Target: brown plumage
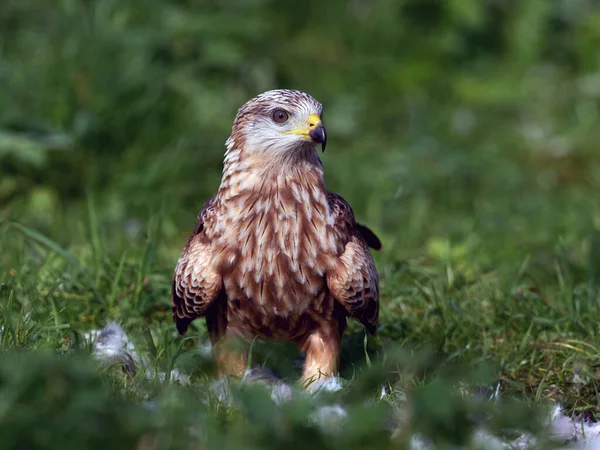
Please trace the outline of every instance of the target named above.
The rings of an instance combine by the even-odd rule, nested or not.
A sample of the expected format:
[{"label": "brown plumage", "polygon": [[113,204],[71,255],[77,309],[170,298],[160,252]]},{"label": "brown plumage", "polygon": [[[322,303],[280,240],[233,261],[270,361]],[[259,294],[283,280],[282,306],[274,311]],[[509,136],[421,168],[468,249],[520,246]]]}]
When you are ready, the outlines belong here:
[{"label": "brown plumage", "polygon": [[326,190],[321,162],[316,149],[317,142],[326,147],[325,131],[321,122],[322,106],[308,94],[291,90],[277,90],[264,93],[246,103],[237,113],[227,145],[222,181],[217,194],[205,204],[198,216],[194,232],[188,241],[176,266],[172,294],[173,315],[178,331],[184,335],[191,321],[199,317],[205,317],[219,374],[241,374],[246,367],[247,357],[244,351],[227,346],[233,337],[249,340],[256,338],[296,342],[306,355],[302,380],[334,375],[338,370],[341,340],[348,316],[362,322],[370,333],[375,333],[379,312],[378,276],[368,246],[379,249],[382,245],[371,230],[356,223],[352,209],[342,197]]}]

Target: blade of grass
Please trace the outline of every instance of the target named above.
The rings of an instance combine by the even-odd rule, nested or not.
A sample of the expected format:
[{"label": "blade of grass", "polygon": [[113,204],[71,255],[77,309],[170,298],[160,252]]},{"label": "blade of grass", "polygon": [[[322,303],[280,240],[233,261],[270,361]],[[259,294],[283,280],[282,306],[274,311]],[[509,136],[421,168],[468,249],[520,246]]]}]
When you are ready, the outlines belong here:
[{"label": "blade of grass", "polygon": [[93,195],[88,190],[87,195],[87,207],[89,227],[91,245],[94,262],[95,282],[96,287],[100,284],[100,280],[102,273],[103,245],[102,245],[99,233],[98,219]]},{"label": "blade of grass", "polygon": [[11,226],[28,238],[36,242],[51,251],[59,255],[78,271],[86,280],[90,289],[94,292],[97,301],[102,301],[102,297],[89,273],[83,268],[75,256],[61,247],[55,242],[41,233],[22,224],[14,220],[10,220]]},{"label": "blade of grass", "polygon": [[119,285],[122,277],[125,263],[127,255],[127,251],[125,251],[122,256],[119,263],[116,274],[114,276],[111,289],[108,300],[108,309],[107,314],[110,319],[112,314],[112,313],[116,299]]}]

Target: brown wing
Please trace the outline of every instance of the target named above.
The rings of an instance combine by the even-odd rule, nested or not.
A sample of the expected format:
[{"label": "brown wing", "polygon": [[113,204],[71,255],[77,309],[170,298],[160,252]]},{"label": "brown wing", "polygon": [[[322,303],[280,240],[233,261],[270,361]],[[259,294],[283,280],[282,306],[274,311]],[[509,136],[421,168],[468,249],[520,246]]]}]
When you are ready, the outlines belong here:
[{"label": "brown wing", "polygon": [[369,250],[367,243],[355,221],[352,209],[342,197],[330,192],[328,198],[331,212],[334,216],[336,230],[345,240],[344,250],[332,268],[328,270],[326,277],[327,285],[334,298],[342,305],[351,317],[361,322],[371,334],[375,334],[379,313],[379,292],[378,277],[374,262]]},{"label": "brown wing", "polygon": [[210,220],[210,216],[214,214],[214,198],[206,203],[198,215],[195,230],[185,246],[176,266],[172,284],[172,308],[174,321],[180,334],[185,334],[190,323],[195,319],[204,315],[209,306],[218,295],[222,288],[221,276],[211,264],[212,253],[209,239],[204,231],[205,221]]}]

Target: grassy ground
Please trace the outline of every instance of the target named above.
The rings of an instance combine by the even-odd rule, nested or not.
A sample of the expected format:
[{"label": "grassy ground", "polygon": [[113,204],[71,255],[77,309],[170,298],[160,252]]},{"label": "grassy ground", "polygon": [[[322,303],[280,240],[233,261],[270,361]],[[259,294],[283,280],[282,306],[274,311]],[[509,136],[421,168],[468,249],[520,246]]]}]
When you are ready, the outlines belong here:
[{"label": "grassy ground", "polygon": [[[415,430],[444,443],[465,442],[473,413],[489,408],[494,429],[536,426],[529,408],[556,399],[571,413],[595,419],[600,410],[597,385],[600,347],[600,162],[598,120],[598,10],[592,2],[506,2],[374,2],[373,6],[333,1],[306,9],[266,2],[193,3],[154,0],[149,8],[135,2],[59,2],[53,9],[34,2],[10,0],[0,6],[0,320],[0,391],[0,447],[35,446],[61,435],[72,449],[86,442],[130,448],[180,448],[188,442],[214,448],[305,448],[343,448],[403,446]],[[185,340],[176,336],[170,313],[170,279],[174,265],[202,204],[218,187],[224,143],[236,108],[256,93],[276,86],[308,90],[325,105],[325,122],[330,140],[323,159],[329,188],[342,194],[353,206],[358,217],[379,233],[385,248],[375,256],[383,287],[380,335],[366,344],[360,327],[352,326],[345,342],[342,372],[350,384],[341,396],[310,401],[300,397],[282,412],[271,405],[267,394],[251,389],[238,393],[238,407],[223,405],[210,392],[210,363],[196,344],[206,336],[200,320]],[[176,367],[192,376],[193,385],[185,387],[109,371],[99,378],[83,333],[102,327],[108,319],[121,323],[151,367],[166,371]],[[383,429],[398,401],[371,403],[383,382],[406,394],[408,418],[394,442]],[[323,401],[349,404],[349,419],[335,439],[307,419]],[[257,345],[254,356],[293,381],[297,375],[290,349]],[[523,400],[485,406],[460,392],[500,383],[504,397]],[[187,432],[199,423],[201,431],[192,437]],[[157,409],[142,406],[151,400]]]}]

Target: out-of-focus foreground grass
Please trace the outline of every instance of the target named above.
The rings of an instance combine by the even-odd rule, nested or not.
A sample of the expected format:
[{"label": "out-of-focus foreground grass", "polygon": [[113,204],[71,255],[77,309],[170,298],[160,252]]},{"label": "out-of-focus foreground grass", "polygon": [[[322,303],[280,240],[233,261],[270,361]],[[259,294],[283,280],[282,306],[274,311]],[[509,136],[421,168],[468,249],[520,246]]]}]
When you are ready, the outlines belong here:
[{"label": "out-of-focus foreground grass", "polygon": [[[479,0],[276,1],[58,0],[54,2],[3,0],[0,8],[0,345],[3,350],[0,374],[0,448],[62,441],[62,448],[92,448],[92,443],[128,448],[183,448],[189,443],[216,448],[382,448],[405,445],[412,431],[419,431],[441,442],[463,443],[474,406],[449,388],[459,382],[443,368],[457,364],[492,367],[486,382],[500,381],[503,393],[537,403],[558,399],[572,412],[594,417],[600,410],[596,385],[600,347],[600,130],[598,126],[600,87],[600,9],[593,0]],[[350,419],[334,439],[309,420],[312,405],[299,399],[281,413],[258,391],[241,392],[239,409],[204,400],[206,373],[194,339],[176,339],[170,316],[170,276],[200,206],[218,187],[225,142],[237,107],[258,93],[278,86],[306,90],[324,104],[329,146],[323,157],[328,187],[346,197],[359,217],[381,236],[385,249],[375,257],[383,285],[380,335],[364,348],[360,327],[353,326],[345,347],[343,374],[358,386],[350,390]],[[71,354],[85,353],[82,334],[108,320],[120,321],[156,367],[184,367],[198,383],[183,389],[155,380],[143,388],[126,377],[102,375]],[[411,420],[393,442],[378,425],[389,413],[365,404],[381,380],[407,391]],[[416,352],[425,347],[434,350],[427,364],[410,376],[390,355],[396,351]],[[504,426],[521,417],[512,411],[495,411]],[[203,324],[200,320],[190,336],[203,338]],[[463,381],[482,380],[466,369]],[[387,370],[364,369],[365,360]],[[202,422],[200,433],[191,424]]]}]

